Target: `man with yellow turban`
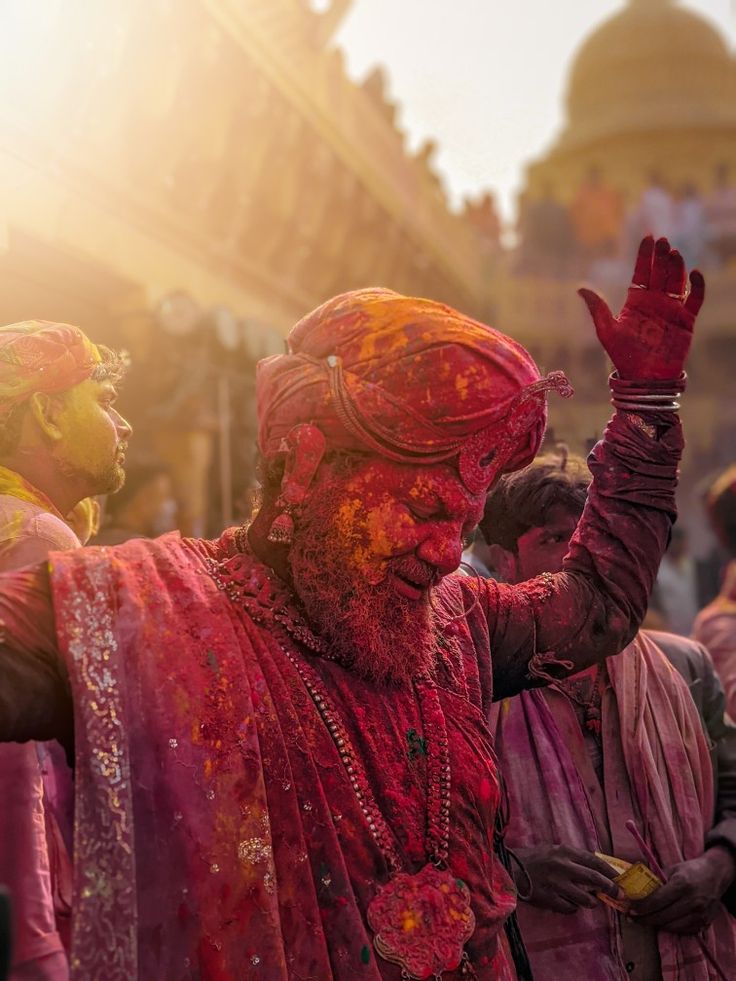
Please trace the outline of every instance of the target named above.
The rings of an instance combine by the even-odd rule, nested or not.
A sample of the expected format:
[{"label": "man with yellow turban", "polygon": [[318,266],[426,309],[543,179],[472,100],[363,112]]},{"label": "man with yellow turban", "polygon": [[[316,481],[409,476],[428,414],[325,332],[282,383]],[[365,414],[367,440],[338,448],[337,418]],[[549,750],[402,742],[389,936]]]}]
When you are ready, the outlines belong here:
[{"label": "man with yellow turban", "polygon": [[[43,560],[53,551],[76,548],[87,538],[95,504],[89,495],[117,491],[124,478],[122,453],[131,430],[114,409],[115,385],[122,367],[113,353],[93,345],[78,327],[56,323],[29,321],[0,327],[0,570],[5,571]],[[28,744],[0,747],[0,881],[11,889],[15,925],[11,980],[58,981],[68,977],[67,958],[63,946],[64,912],[68,924],[71,878],[67,849],[51,801],[60,799],[65,766],[58,744]],[[43,771],[49,793],[44,795]]]},{"label": "man with yellow turban", "polygon": [[[53,556],[50,565],[0,577],[0,616],[6,624],[0,651],[0,738],[61,737],[76,754],[75,897],[72,976],[81,979],[379,979],[527,977],[523,949],[510,921],[516,899],[503,844],[504,810],[488,719],[491,701],[579,670],[622,649],[636,630],[675,514],[674,491],[682,441],[676,402],[704,283],[694,272],[688,296],[683,259],[662,240],[641,245],[628,301],[617,319],[597,295],[584,291],[599,336],[617,368],[611,379],[615,414],[590,460],[595,480],[562,572],[512,587],[456,575],[464,538],[481,519],[487,490],[496,477],[531,460],[544,433],[546,389],[568,391],[563,375],[542,378],[527,351],[506,336],[441,304],[375,289],[340,295],[304,318],[291,332],[287,353],[260,363],[257,390],[263,472],[263,504],[249,528],[231,529],[213,543],[175,536]],[[602,875],[599,888],[614,895],[618,888]]]}]

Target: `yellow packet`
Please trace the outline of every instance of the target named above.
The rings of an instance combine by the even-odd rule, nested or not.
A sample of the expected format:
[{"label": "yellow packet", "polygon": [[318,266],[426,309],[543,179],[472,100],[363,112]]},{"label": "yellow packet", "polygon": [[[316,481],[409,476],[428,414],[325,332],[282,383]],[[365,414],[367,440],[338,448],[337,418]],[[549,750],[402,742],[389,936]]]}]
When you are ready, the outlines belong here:
[{"label": "yellow packet", "polygon": [[660,879],[641,861],[633,864],[621,859],[596,852],[596,856],[606,862],[618,874],[613,880],[625,894],[626,900],[617,900],[603,893],[597,893],[597,898],[620,912],[628,912],[631,900],[640,900],[650,895],[663,884]]}]

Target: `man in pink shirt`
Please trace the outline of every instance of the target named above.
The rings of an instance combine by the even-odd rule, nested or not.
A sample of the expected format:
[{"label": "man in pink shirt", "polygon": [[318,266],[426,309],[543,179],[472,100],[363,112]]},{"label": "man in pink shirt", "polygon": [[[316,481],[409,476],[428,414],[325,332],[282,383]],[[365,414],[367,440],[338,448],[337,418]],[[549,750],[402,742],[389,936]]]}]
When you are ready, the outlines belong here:
[{"label": "man in pink shirt", "polygon": [[[78,327],[41,321],[29,321],[0,328],[0,572],[45,560],[52,551],[78,548],[82,543],[78,534],[90,512],[89,496],[117,491],[124,481],[124,451],[132,429],[114,408],[115,386],[124,368],[118,355],[92,344]],[[11,981],[57,981],[68,977],[67,960],[57,918],[70,903],[69,841],[59,829],[52,804],[63,796],[63,755],[59,745],[28,742],[0,746],[0,881],[10,890],[14,919]]]},{"label": "man in pink shirt", "polygon": [[701,611],[695,621],[693,636],[707,647],[712,657],[726,693],[727,708],[732,717],[736,718],[736,465],[731,465],[714,483],[707,496],[706,505],[712,527],[729,557],[719,595]]},{"label": "man in pink shirt", "polygon": [[[522,863],[516,880],[520,892],[519,923],[535,976],[542,979],[574,976],[599,981],[701,981],[736,976],[736,920],[732,917],[736,874],[736,728],[724,712],[724,696],[707,651],[697,643],[672,634],[644,630],[619,654],[605,663],[495,704],[492,713],[496,752],[507,783],[510,818],[505,841]],[[562,449],[503,479],[489,493],[481,529],[489,545],[493,567],[509,583],[559,571],[587,499],[591,476],[585,462]],[[629,915],[620,915],[599,899],[615,872],[600,853],[632,863],[657,861],[669,880],[646,899],[633,903]],[[649,847],[648,855],[626,825],[633,820]],[[641,554],[639,543],[631,543],[632,558]]]}]

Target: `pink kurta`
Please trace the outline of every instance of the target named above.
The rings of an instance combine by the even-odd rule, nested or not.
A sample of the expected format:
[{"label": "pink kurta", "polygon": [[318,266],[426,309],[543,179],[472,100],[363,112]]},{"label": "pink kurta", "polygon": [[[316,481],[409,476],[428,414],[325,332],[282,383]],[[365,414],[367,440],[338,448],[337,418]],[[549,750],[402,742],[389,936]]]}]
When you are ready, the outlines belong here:
[{"label": "pink kurta", "polygon": [[697,616],[692,635],[709,650],[725,691],[727,709],[732,718],[736,719],[736,559],[729,564],[720,594]]},{"label": "pink kurta", "polygon": [[[0,746],[0,875],[0,881],[11,890],[13,904],[14,934],[12,981],[60,981],[68,977],[67,961],[55,919],[53,890],[50,872],[43,782],[36,742]],[[65,522],[37,505],[6,494],[0,494],[0,571],[6,571],[41,561],[52,551],[81,547],[78,538]],[[54,834],[55,854],[63,856],[63,845]]]},{"label": "pink kurta", "polygon": [[[509,792],[511,817],[506,838],[511,849],[560,844],[649,864],[624,826],[633,817],[664,868],[700,856],[713,821],[713,776],[708,744],[698,712],[684,680],[646,633],[640,633],[632,645],[605,664],[610,680],[602,701],[602,781],[596,774],[573,702],[556,690],[526,692],[493,707],[495,744]],[[712,976],[693,938],[631,925],[603,904],[566,914],[525,903],[519,905],[519,920],[535,975],[542,979],[561,977],[574,968],[581,978],[622,981],[629,975],[647,981],[707,981]],[[732,917],[722,907],[712,926],[702,933],[711,950],[728,973],[736,962],[736,931]]]}]

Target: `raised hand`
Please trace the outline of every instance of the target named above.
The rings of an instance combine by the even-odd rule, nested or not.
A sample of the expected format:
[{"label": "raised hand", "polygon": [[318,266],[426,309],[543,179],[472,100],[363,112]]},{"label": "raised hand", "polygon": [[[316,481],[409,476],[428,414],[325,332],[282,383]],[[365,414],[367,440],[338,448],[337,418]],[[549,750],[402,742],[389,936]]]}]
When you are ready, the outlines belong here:
[{"label": "raised hand", "polygon": [[622,379],[643,381],[678,378],[683,371],[692,339],[693,325],[704,299],[705,285],[702,274],[696,270],[690,272],[690,290],[686,291],[687,276],[683,259],[678,251],[670,248],[667,239],[661,238],[655,243],[652,236],[646,236],[640,245],[631,286],[621,313],[615,318],[604,300],[596,293],[587,289],[578,290],[592,316],[598,337]]}]

